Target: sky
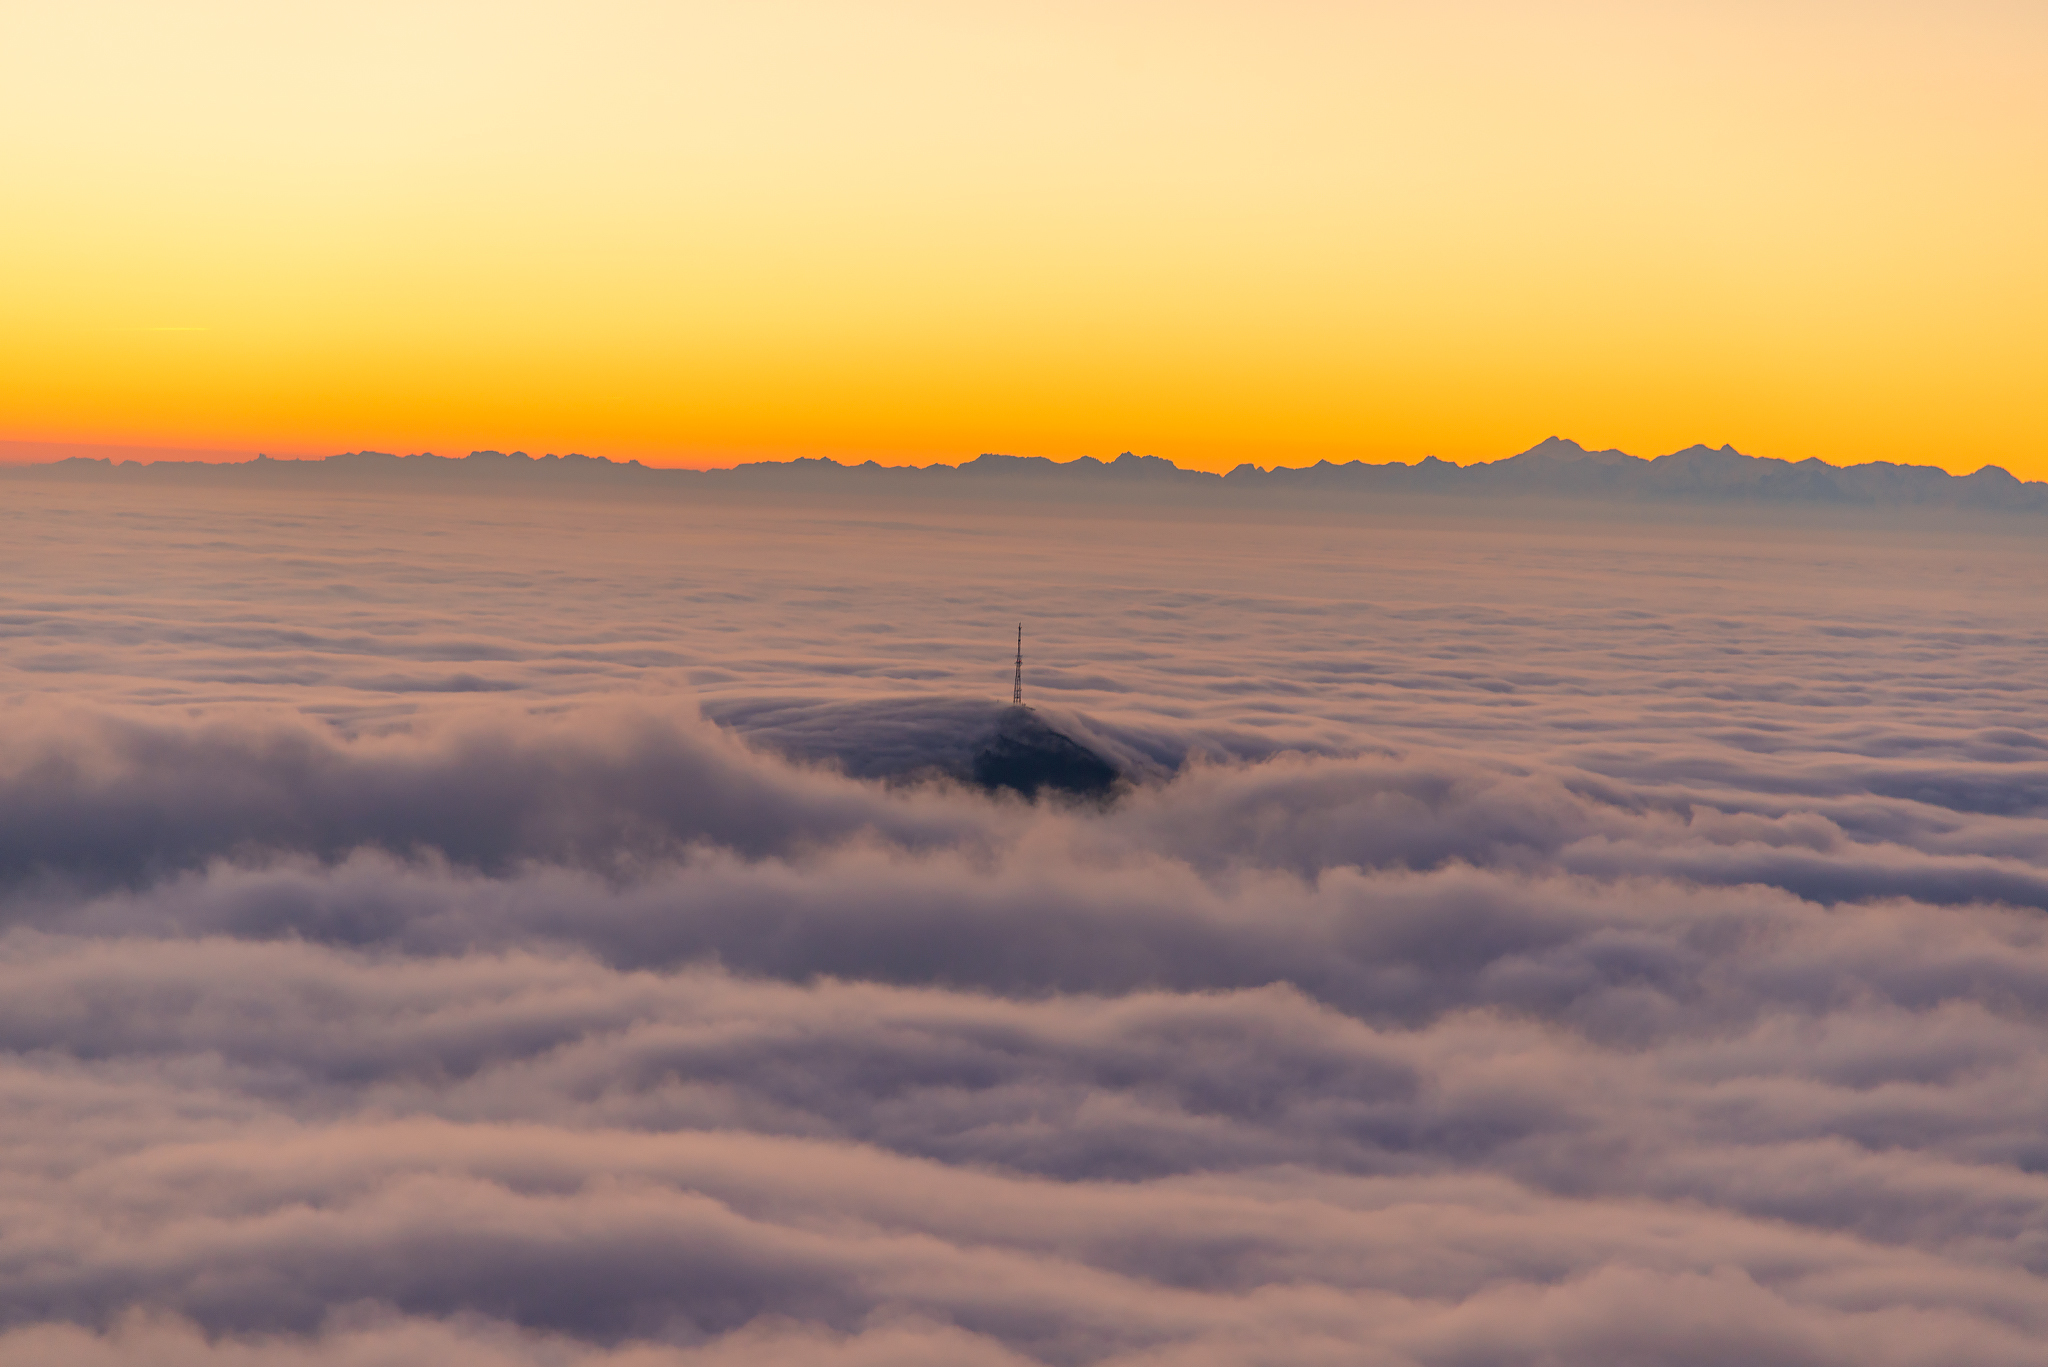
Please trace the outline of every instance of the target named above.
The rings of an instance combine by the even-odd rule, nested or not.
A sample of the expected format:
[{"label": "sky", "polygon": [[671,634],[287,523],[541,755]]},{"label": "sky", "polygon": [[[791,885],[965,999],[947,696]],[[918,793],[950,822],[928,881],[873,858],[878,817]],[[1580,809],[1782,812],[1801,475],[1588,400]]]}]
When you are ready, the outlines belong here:
[{"label": "sky", "polygon": [[1328,3],[609,3],[9,3],[0,61],[0,159],[10,191],[0,222],[0,438],[11,456],[113,447],[272,455],[519,449],[703,466],[798,455],[924,463],[993,451],[1061,457],[1137,450],[1190,466],[1503,457],[1555,433],[1649,457],[1702,441],[1780,458],[1885,459],[2047,477],[2048,12],[2032,0]]},{"label": "sky", "polygon": [[[584,496],[170,485],[9,471],[0,522],[0,1357],[12,1367],[1248,1367],[1255,1363],[1468,1367],[1555,1362],[1661,1367],[2038,1367],[2048,1335],[2048,644],[2038,596],[2044,550],[2027,517],[1743,510],[1215,509],[701,491]],[[1026,702],[1124,767],[1130,786],[1102,805],[990,795],[921,772],[1003,709],[1021,604]]]}]

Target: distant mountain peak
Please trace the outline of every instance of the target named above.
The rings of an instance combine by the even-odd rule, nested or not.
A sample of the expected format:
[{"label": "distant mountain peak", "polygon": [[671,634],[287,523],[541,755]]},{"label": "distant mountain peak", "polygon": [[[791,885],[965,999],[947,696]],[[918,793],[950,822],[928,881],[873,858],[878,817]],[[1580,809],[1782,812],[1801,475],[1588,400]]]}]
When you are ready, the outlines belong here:
[{"label": "distant mountain peak", "polygon": [[1590,450],[1574,440],[1552,435],[1528,449],[1497,464],[1506,464],[1510,461],[1526,461],[1533,464],[1554,461],[1570,462],[1593,461],[1601,464],[1634,463],[1639,459],[1613,448],[1597,451]]},{"label": "distant mountain peak", "polygon": [[1756,458],[1745,455],[1730,444],[1725,444],[1717,448],[1701,443],[1696,443],[1691,446],[1656,458],[1657,462],[1669,461],[1680,462],[1705,458],[1716,458],[1748,461]]}]

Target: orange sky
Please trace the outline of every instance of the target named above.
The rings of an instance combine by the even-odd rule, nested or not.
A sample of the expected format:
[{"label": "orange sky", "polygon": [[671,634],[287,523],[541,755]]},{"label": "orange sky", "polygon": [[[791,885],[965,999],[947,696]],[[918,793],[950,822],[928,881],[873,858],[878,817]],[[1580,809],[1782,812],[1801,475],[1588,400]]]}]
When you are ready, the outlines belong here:
[{"label": "orange sky", "polygon": [[807,453],[921,463],[992,450],[1063,457],[1137,450],[1208,468],[1334,459],[1495,459],[1555,432],[1649,456],[1700,440],[1788,458],[1904,460],[2048,477],[2048,7],[2032,0],[1814,2],[1063,3],[374,3],[78,3],[14,9],[0,61],[0,140],[10,192],[0,222],[0,440],[323,454],[344,449],[569,451],[695,465]]}]

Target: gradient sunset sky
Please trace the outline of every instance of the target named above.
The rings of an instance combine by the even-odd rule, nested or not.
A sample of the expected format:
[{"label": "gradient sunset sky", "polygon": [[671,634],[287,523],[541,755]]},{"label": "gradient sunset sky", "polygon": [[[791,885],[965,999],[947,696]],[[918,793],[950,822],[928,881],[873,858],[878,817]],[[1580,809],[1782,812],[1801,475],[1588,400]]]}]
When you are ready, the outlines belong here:
[{"label": "gradient sunset sky", "polygon": [[1791,459],[1885,459],[2048,476],[2048,7],[2036,0],[1557,3],[814,3],[16,3],[0,60],[0,135],[9,195],[0,222],[0,440],[290,453],[524,448],[700,466],[799,455],[921,463],[995,451],[1067,457],[1135,449],[1191,466],[1504,456],[1553,432],[1650,456],[1701,440]]}]

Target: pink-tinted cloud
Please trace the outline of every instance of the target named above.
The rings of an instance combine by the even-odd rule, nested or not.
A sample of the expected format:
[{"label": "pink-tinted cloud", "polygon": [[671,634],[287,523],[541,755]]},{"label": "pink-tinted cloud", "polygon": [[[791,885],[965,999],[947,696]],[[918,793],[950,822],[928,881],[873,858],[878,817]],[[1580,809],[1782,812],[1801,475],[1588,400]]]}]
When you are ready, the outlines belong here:
[{"label": "pink-tinted cloud", "polygon": [[[528,501],[92,504],[64,494],[40,506],[46,555],[19,550],[0,618],[9,640],[0,758],[0,1356],[10,1363],[370,1364],[1085,1363],[2039,1363],[2048,1268],[2048,816],[2030,590],[2001,586],[2031,548],[1934,528],[1885,546],[1842,527],[1793,545],[1738,526],[1636,527],[1295,521],[1222,530],[1183,518],[769,507],[554,508]],[[953,777],[1008,683],[973,632],[1022,596],[1045,608],[1042,714],[1117,761],[1132,783],[1109,804],[989,796]]]}]

